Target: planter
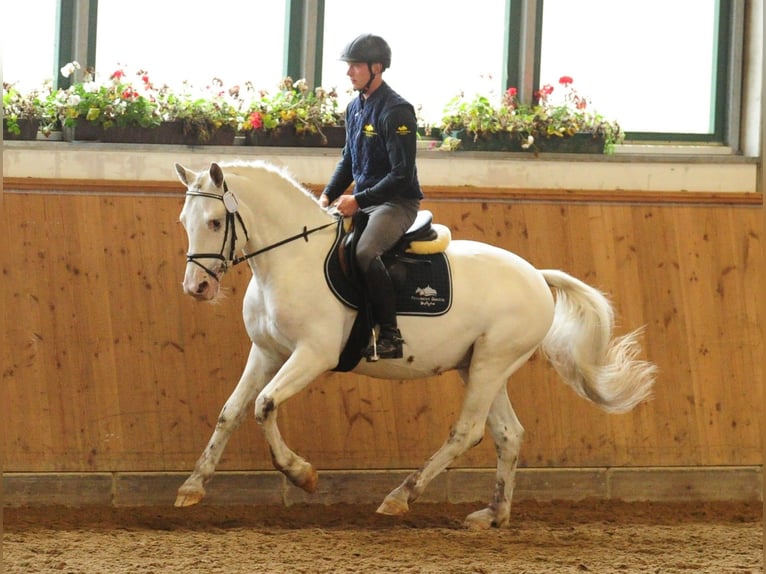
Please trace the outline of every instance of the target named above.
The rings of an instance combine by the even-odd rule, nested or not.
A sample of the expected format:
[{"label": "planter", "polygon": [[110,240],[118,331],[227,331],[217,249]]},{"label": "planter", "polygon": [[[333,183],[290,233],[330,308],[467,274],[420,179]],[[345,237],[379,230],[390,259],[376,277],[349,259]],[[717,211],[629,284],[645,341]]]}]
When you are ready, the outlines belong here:
[{"label": "planter", "polygon": [[437,127],[427,127],[419,126],[417,129],[418,136],[422,138],[428,139],[441,140],[442,136],[441,128]]},{"label": "planter", "polygon": [[509,132],[487,133],[481,134],[476,138],[476,134],[471,132],[455,132],[451,135],[460,139],[461,143],[458,150],[471,151],[494,151],[517,152],[550,153],[575,153],[604,154],[605,140],[603,135],[584,133],[578,133],[572,136],[543,138],[536,138],[533,144],[526,149],[522,148],[522,142],[527,139],[520,134]]},{"label": "planter", "polygon": [[322,129],[323,132],[326,138],[326,147],[335,148],[341,148],[345,146],[346,134],[345,126],[329,126]]},{"label": "planter", "polygon": [[17,122],[20,132],[19,134],[15,134],[8,131],[7,126],[7,120],[3,119],[3,140],[36,140],[39,127],[39,120],[35,119],[19,119]]},{"label": "planter", "polygon": [[236,130],[231,126],[226,125],[212,131],[205,135],[201,134],[193,125],[189,130],[182,121],[162,122],[159,126],[145,128],[134,126],[122,127],[114,126],[104,130],[103,141],[109,143],[129,143],[179,145],[234,145]]},{"label": "planter", "polygon": [[323,134],[297,134],[293,126],[272,130],[248,130],[244,132],[245,145],[254,146],[306,147],[329,147],[338,148],[345,146],[345,128],[340,126],[329,126],[322,129]]},{"label": "planter", "polygon": [[124,127],[116,126],[105,128],[99,124],[78,119],[76,126],[63,129],[64,139],[68,141],[98,141],[109,143],[161,144],[170,145],[234,145],[236,130],[231,126],[224,126],[207,134],[207,139],[195,128],[187,129],[182,121],[164,122],[157,126],[150,127],[128,126]]},{"label": "planter", "polygon": [[521,147],[521,142],[519,136],[508,132],[488,133],[478,134],[478,138],[474,132],[459,131],[461,132],[453,132],[452,136],[460,139],[462,144],[456,149],[467,151],[512,151],[517,152],[524,151]]},{"label": "planter", "polygon": [[602,135],[586,133],[578,133],[572,136],[566,137],[540,138],[536,139],[533,147],[539,152],[550,153],[578,153],[603,154],[605,146],[605,137]]},{"label": "planter", "polygon": [[104,134],[104,129],[102,125],[79,118],[73,126],[64,125],[62,128],[62,136],[65,141],[102,141]]}]

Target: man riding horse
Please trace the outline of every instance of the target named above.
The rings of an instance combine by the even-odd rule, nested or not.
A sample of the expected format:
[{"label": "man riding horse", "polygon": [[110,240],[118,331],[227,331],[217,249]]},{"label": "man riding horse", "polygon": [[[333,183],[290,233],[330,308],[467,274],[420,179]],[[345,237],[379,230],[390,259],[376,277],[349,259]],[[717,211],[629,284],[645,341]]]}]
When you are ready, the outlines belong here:
[{"label": "man riding horse", "polygon": [[[320,198],[320,204],[325,208],[335,201],[338,212],[345,217],[353,216],[361,210],[369,217],[356,246],[356,262],[361,273],[374,318],[380,328],[378,338],[374,337],[363,353],[369,361],[378,358],[403,358],[403,341],[397,324],[395,288],[381,256],[398,242],[415,220],[423,195],[418,181],[415,161],[417,142],[417,122],[414,107],[389,87],[382,77],[383,72],[390,67],[391,51],[386,41],[379,36],[364,34],[351,41],[342,52],[340,59],[348,64],[347,74],[359,96],[350,103],[346,111],[346,142],[341,159]],[[353,195],[343,193],[354,182]]]}]

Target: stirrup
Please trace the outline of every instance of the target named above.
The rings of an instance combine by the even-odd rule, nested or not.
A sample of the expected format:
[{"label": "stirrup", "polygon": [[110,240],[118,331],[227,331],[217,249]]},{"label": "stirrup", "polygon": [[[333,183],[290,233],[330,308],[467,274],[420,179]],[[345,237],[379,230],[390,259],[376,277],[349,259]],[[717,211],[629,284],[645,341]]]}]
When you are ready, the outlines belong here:
[{"label": "stirrup", "polygon": [[403,358],[403,340],[398,330],[385,334],[389,336],[379,337],[375,329],[372,330],[370,345],[362,351],[362,355],[366,357],[367,362],[375,362],[381,359],[398,359]]}]

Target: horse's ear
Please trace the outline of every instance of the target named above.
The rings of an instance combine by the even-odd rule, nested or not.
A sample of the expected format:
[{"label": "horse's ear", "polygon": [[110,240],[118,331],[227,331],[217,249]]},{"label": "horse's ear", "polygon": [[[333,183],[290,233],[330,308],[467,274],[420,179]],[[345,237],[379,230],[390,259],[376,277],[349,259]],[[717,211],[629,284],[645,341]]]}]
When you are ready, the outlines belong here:
[{"label": "horse's ear", "polygon": [[188,186],[189,185],[189,181],[187,169],[178,163],[175,163],[175,169],[177,174],[181,182]]},{"label": "horse's ear", "polygon": [[210,167],[209,173],[212,180],[216,187],[222,187],[224,178],[223,172],[221,168],[217,163],[213,162]]}]

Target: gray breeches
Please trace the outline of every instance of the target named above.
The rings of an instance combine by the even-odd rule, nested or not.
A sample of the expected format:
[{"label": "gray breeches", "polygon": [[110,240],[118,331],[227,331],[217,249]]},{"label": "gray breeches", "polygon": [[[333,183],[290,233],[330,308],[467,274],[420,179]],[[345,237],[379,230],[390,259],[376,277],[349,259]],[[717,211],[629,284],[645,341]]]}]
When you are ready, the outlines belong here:
[{"label": "gray breeches", "polygon": [[406,232],[415,220],[420,203],[419,199],[407,199],[375,206],[364,210],[370,216],[366,227],[358,242],[356,252],[357,262],[362,272],[366,272],[371,262],[395,245]]}]

